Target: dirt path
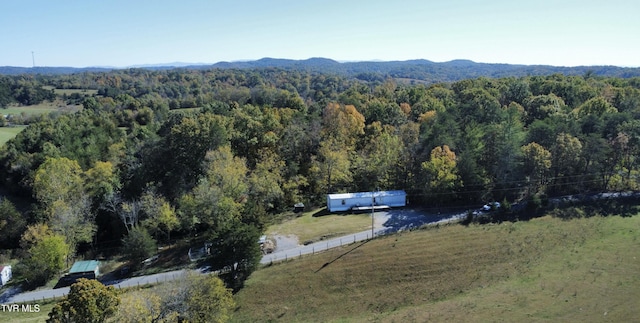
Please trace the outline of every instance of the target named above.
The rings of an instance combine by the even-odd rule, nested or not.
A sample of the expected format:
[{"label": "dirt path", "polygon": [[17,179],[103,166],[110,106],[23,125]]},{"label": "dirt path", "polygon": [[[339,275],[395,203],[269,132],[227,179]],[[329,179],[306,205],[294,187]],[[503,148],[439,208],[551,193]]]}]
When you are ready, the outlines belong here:
[{"label": "dirt path", "polygon": [[267,237],[275,241],[276,245],[275,252],[292,249],[296,248],[300,246],[298,239],[295,235],[281,235],[275,234],[269,237]]}]

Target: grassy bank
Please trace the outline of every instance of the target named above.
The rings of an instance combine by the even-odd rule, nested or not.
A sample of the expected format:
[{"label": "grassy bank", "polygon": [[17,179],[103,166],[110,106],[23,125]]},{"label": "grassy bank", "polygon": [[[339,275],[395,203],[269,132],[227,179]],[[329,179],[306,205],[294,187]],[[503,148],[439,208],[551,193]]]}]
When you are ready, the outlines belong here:
[{"label": "grassy bank", "polygon": [[630,217],[595,217],[565,221],[547,216],[529,221],[494,225],[453,225],[380,238],[363,244],[355,244],[314,256],[262,269],[254,273],[237,297],[239,307],[233,319],[237,322],[260,321],[377,321],[382,322],[431,321],[630,321],[640,317],[640,310],[636,303],[640,296],[640,216]]},{"label": "grassy bank", "polygon": [[356,214],[330,214],[324,209],[317,209],[279,224],[270,226],[267,231],[268,235],[278,234],[283,235],[296,235],[301,243],[307,241],[317,241],[327,238],[346,235],[357,232],[363,231],[371,228],[371,217],[370,213]]}]

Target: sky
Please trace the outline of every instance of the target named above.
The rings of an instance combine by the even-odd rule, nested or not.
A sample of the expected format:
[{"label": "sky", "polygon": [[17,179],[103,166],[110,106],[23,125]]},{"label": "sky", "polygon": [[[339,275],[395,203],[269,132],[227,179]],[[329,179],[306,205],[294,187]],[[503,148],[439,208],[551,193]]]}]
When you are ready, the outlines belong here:
[{"label": "sky", "polygon": [[223,61],[255,60],[265,57],[295,59],[323,57],[341,61],[381,61],[423,59],[439,62],[462,59],[485,63],[538,64],[561,66],[602,65],[640,67],[640,0],[539,0],[535,1],[495,0],[407,0],[403,1],[355,0],[181,0],[177,1],[155,0],[0,0],[0,66],[60,66],[83,67],[98,66],[125,67],[146,64],[161,64],[179,62],[208,64]]}]

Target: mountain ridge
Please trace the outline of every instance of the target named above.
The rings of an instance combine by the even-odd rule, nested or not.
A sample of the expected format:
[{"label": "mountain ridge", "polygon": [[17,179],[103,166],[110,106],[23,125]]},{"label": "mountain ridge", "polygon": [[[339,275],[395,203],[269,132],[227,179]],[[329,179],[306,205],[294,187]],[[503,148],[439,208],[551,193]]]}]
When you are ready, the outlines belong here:
[{"label": "mountain ridge", "polygon": [[497,63],[479,63],[464,59],[458,59],[445,62],[435,62],[424,59],[417,59],[401,61],[374,61],[340,62],[332,59],[320,57],[314,57],[302,60],[265,57],[257,60],[239,61],[223,61],[212,64],[190,63],[178,62],[162,64],[144,64],[121,68],[111,67],[24,67],[0,66],[0,75],[39,74],[51,75],[58,74],[72,74],[88,72],[107,72],[115,70],[138,69],[156,70],[187,69],[199,70],[206,69],[251,69],[274,68],[338,74],[352,77],[368,79],[390,78],[401,78],[412,79],[430,82],[455,81],[466,78],[485,77],[494,78],[557,74],[572,75],[582,75],[589,74],[599,76],[619,77],[623,78],[640,77],[640,68],[634,67],[622,67],[610,65],[578,66],[571,67],[546,65],[532,65]]}]

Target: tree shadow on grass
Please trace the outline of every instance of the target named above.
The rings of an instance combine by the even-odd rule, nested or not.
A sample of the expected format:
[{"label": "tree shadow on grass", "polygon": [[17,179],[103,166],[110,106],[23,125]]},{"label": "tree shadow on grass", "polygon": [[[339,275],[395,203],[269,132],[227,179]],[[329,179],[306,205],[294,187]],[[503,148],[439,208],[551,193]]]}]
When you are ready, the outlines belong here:
[{"label": "tree shadow on grass", "polygon": [[332,260],[324,264],[317,270],[313,273],[317,273],[319,272],[333,263],[343,257],[361,247],[370,241],[372,240],[370,238],[369,240],[365,240],[363,241],[353,248],[344,253]]},{"label": "tree shadow on grass", "polygon": [[327,208],[323,208],[318,211],[312,214],[312,217],[319,217],[329,215],[331,214],[328,210]]}]

